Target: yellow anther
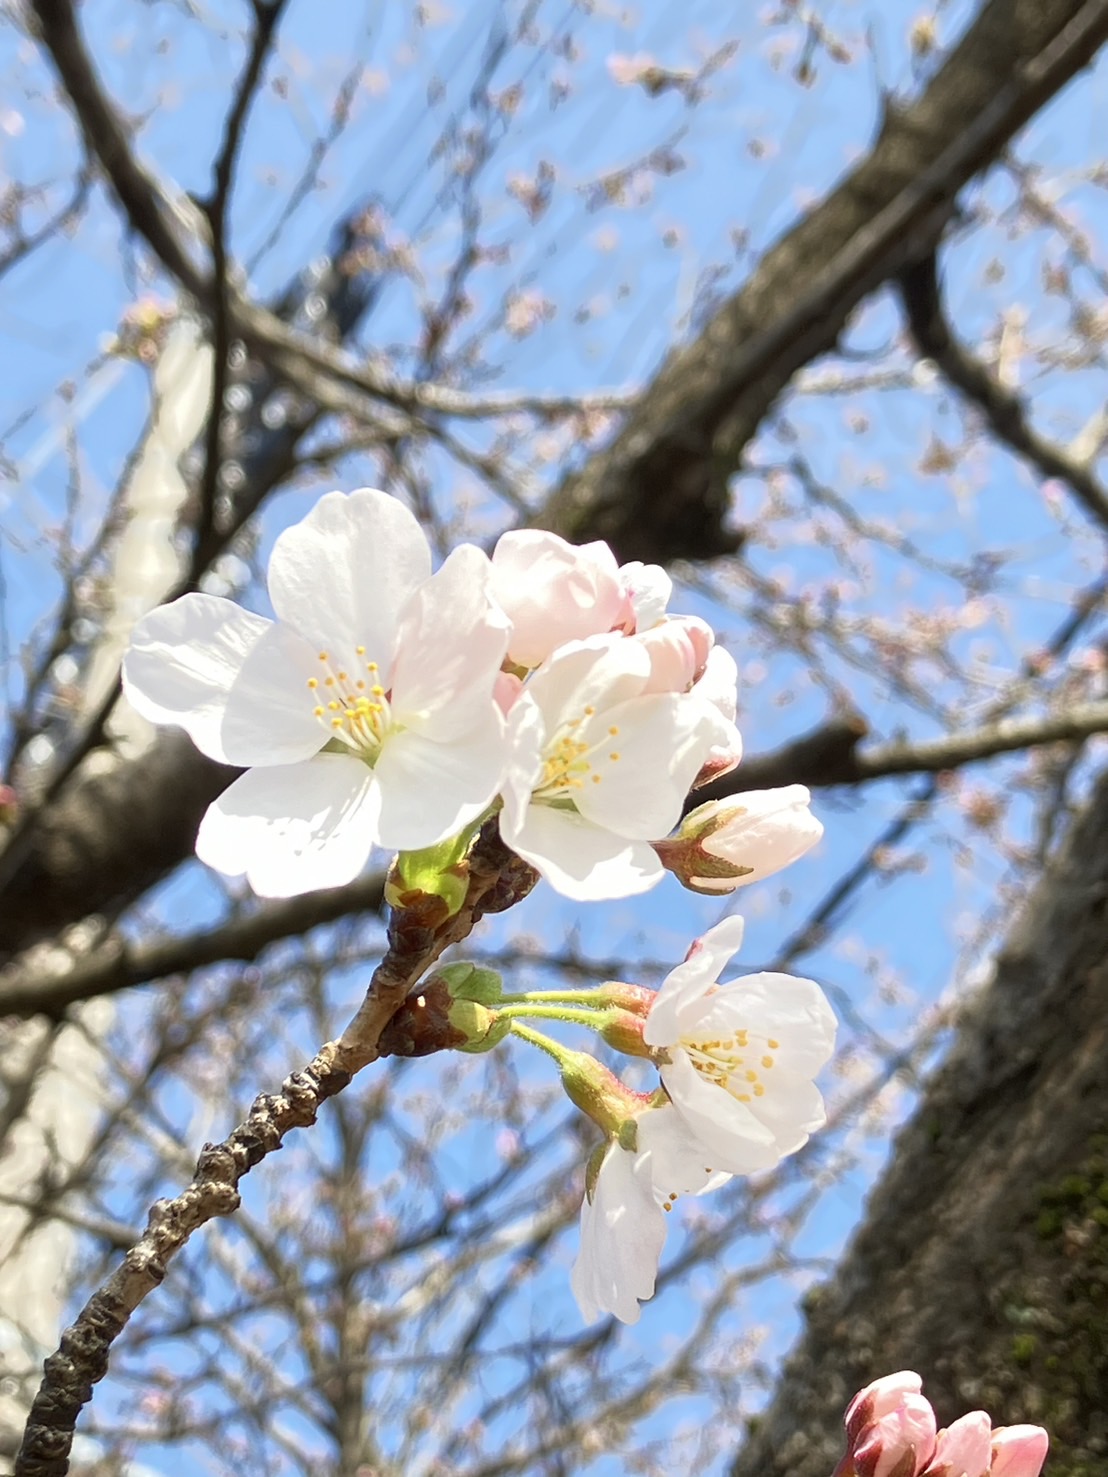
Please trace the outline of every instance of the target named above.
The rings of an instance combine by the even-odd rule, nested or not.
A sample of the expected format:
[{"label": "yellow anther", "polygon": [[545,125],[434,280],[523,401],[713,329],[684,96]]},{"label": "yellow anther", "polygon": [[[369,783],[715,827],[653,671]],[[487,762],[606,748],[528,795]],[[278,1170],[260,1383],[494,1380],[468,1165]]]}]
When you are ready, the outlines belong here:
[{"label": "yellow anther", "polygon": [[318,679],[313,678],[308,680],[307,684],[310,689],[314,689],[318,687]]},{"label": "yellow anther", "polygon": [[766,1055],[761,1058],[761,1063],[764,1069],[768,1069],[772,1068],[774,1064],[774,1060],[772,1056]]},{"label": "yellow anther", "polygon": [[343,724],[343,720],[340,718],[333,718],[331,721],[331,726],[334,728],[341,728]]},{"label": "yellow anther", "polygon": [[609,759],[614,762],[619,760],[621,756],[620,756],[619,752],[613,752],[609,754]]},{"label": "yellow anther", "polygon": [[326,651],[319,652],[319,660],[322,662],[326,662],[328,659],[328,655]]},{"label": "yellow anther", "polygon": [[384,688],[379,684],[374,684],[371,690],[374,695],[375,696],[379,697],[384,695]]},{"label": "yellow anther", "polygon": [[751,1083],[756,1083],[758,1079],[757,1071],[749,1070],[744,1074],[746,1080]]},{"label": "yellow anther", "polygon": [[357,689],[365,689],[366,684],[365,684],[364,680],[359,679],[356,684]]},{"label": "yellow anther", "polygon": [[325,686],[329,687],[333,687],[335,684],[335,679],[329,675],[325,680]]},{"label": "yellow anther", "polygon": [[609,727],[608,731],[610,736],[614,736],[618,735],[619,731],[619,727],[615,725]]},{"label": "yellow anther", "polygon": [[338,675],[340,681],[347,681],[347,673],[344,671],[340,671]]},{"label": "yellow anther", "polygon": [[376,672],[378,669],[378,664],[374,661],[372,661],[367,664],[367,670],[371,672]]},{"label": "yellow anther", "polygon": [[356,653],[359,655],[364,655],[366,650],[365,645],[358,645],[356,648]]},{"label": "yellow anther", "polygon": [[595,707],[591,705],[587,705],[584,710],[585,716],[593,716],[595,713]]},{"label": "yellow anther", "polygon": [[327,705],[330,710],[334,712],[339,710],[340,705],[336,700],[331,700]]},{"label": "yellow anther", "polygon": [[764,1085],[758,1084],[753,1087],[754,1096],[759,1097],[763,1096],[765,1092]]},{"label": "yellow anther", "polygon": [[775,1050],[779,1049],[780,1044],[779,1041],[769,1037],[766,1042],[770,1049]]},{"label": "yellow anther", "polygon": [[736,1096],[738,1101],[748,1103],[752,1101],[752,1100],[749,1094],[737,1094]]},{"label": "yellow anther", "polygon": [[[741,1047],[745,1048],[748,1044],[748,1034],[747,1030],[743,1029],[737,1033],[737,1044]],[[773,1047],[777,1044],[771,1041],[769,1044]]]},{"label": "yellow anther", "polygon": [[601,781],[601,775],[595,774],[591,776],[593,784],[599,784]]},{"label": "yellow anther", "polygon": [[324,716],[325,710],[323,706],[316,706],[313,711],[314,715],[318,718]]}]

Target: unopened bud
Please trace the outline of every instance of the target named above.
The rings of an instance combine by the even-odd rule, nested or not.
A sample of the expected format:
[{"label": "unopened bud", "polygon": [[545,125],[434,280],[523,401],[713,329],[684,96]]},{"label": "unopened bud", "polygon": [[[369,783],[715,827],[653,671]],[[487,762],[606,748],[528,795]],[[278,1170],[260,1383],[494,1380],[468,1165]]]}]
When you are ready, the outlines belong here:
[{"label": "unopened bud", "polygon": [[662,862],[688,889],[705,894],[727,893],[779,871],[807,852],[822,837],[823,825],[811,814],[809,792],[804,786],[796,785],[776,789],[748,792],[733,800],[711,801],[693,810],[683,821],[676,835],[653,845]]},{"label": "unopened bud", "polygon": [[444,981],[452,999],[474,1001],[485,1006],[495,1005],[502,996],[502,977],[494,970],[467,962],[456,962],[440,967],[436,972],[436,977]]},{"label": "unopened bud", "polygon": [[478,1054],[491,1050],[507,1036],[511,1029],[511,1018],[499,1017],[480,1003],[466,998],[455,998],[449,1007],[448,1018],[452,1028],[462,1034],[464,1041],[455,1045],[454,1049],[473,1054]]},{"label": "unopened bud", "polygon": [[469,870],[465,856],[472,838],[471,832],[465,830],[441,843],[424,849],[398,853],[386,879],[384,894],[386,902],[394,908],[411,908],[418,905],[421,899],[431,897],[440,899],[445,906],[445,918],[453,917],[463,906],[468,892]]},{"label": "unopened bud", "polygon": [[1048,1452],[1049,1442],[1047,1432],[1042,1428],[1031,1424],[995,1428],[991,1436],[992,1458],[989,1477],[1039,1477]]},{"label": "unopened bud", "polygon": [[920,1477],[934,1453],[936,1444],[936,1420],[930,1403],[919,1393],[922,1383],[918,1375],[906,1370],[874,1382],[852,1399],[845,1416],[848,1448],[839,1470],[860,1477]]},{"label": "unopened bud", "polygon": [[644,1043],[643,1034],[646,1016],[625,1010],[613,1009],[600,1013],[599,1034],[606,1043],[625,1055],[648,1058],[652,1055],[652,1049]]},{"label": "unopened bud", "polygon": [[642,1112],[648,1099],[630,1089],[604,1065],[586,1053],[566,1051],[559,1054],[563,1087],[573,1104],[607,1133],[617,1136],[627,1120]]}]

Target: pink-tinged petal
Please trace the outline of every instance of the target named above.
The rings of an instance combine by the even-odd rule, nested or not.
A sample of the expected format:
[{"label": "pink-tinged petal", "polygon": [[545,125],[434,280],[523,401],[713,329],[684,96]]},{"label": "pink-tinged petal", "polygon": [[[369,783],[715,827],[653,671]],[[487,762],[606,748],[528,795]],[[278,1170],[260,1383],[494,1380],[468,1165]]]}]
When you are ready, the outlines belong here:
[{"label": "pink-tinged petal", "polygon": [[854,1467],[859,1477],[920,1477],[935,1448],[935,1417],[930,1404],[921,1395],[905,1394],[891,1410],[863,1428],[855,1442],[852,1455]]},{"label": "pink-tinged petal", "polygon": [[[709,803],[691,814],[682,825],[682,835],[700,832],[700,845],[704,853],[750,869],[748,873],[730,882],[731,888],[758,881],[777,872],[801,857],[816,844],[823,834],[823,826],[810,810],[810,794],[804,786],[795,785],[772,790],[747,792],[731,800]],[[688,865],[695,871],[695,859]]]},{"label": "pink-tinged petal", "polygon": [[906,1395],[919,1395],[922,1389],[922,1378],[913,1371],[899,1371],[873,1381],[854,1396],[845,1413],[844,1420],[848,1441],[853,1442],[863,1427],[896,1409]]},{"label": "pink-tinged petal", "polygon": [[1043,1428],[1031,1424],[995,1428],[991,1436],[992,1462],[989,1477],[1038,1477],[1048,1453],[1049,1441],[1047,1433]]},{"label": "pink-tinged petal", "polygon": [[693,616],[670,617],[636,638],[646,650],[651,662],[651,675],[645,691],[649,693],[672,692],[685,693],[703,671],[715,637],[707,623]]},{"label": "pink-tinged petal", "polygon": [[484,723],[507,647],[509,624],[488,594],[490,566],[487,556],[473,545],[462,545],[452,552],[440,569],[410,595],[400,620],[392,679],[391,704],[397,723],[443,741],[466,733],[475,723]]},{"label": "pink-tinged petal", "polygon": [[988,1477],[991,1458],[992,1423],[988,1414],[982,1411],[975,1411],[962,1416],[949,1427],[939,1433],[929,1473],[933,1471],[936,1477],[980,1477]]},{"label": "pink-tinged petal", "polygon": [[632,561],[621,566],[619,572],[620,580],[629,601],[634,623],[631,627],[632,631],[643,632],[663,621],[672,591],[672,581],[661,566],[645,564],[639,561]]},{"label": "pink-tinged petal", "polygon": [[502,713],[507,716],[519,698],[523,690],[523,681],[516,673],[500,672],[497,676],[493,691],[494,701]]},{"label": "pink-tinged petal", "polygon": [[667,1046],[676,1042],[680,1034],[680,1017],[690,1003],[705,997],[733,956],[741,947],[744,930],[744,920],[736,915],[723,920],[694,942],[685,961],[671,972],[662,983],[651,1009],[644,1030],[644,1039],[649,1046]]},{"label": "pink-tinged petal", "polygon": [[539,708],[549,735],[553,736],[563,723],[584,721],[587,707],[604,711],[641,693],[649,676],[649,657],[638,642],[619,637],[601,636],[563,645],[527,683],[527,693]]},{"label": "pink-tinged petal", "polygon": [[607,1313],[630,1325],[638,1321],[641,1310],[638,1303],[653,1296],[658,1263],[666,1235],[665,1217],[655,1200],[649,1173],[639,1157],[613,1143],[600,1168],[591,1203],[587,1196],[582,1206],[579,1253],[571,1273],[571,1286],[584,1320],[592,1323]]},{"label": "pink-tinged petal", "polygon": [[597,824],[632,839],[649,840],[664,836],[678,821],[684,800],[710,746],[712,729],[699,705],[683,694],[654,694],[603,709],[586,719],[579,729],[582,741],[589,744],[590,773],[574,798],[581,813]]},{"label": "pink-tinged petal", "polygon": [[731,1176],[718,1173],[706,1164],[703,1146],[671,1105],[645,1112],[637,1118],[638,1152],[648,1156],[647,1163],[657,1199],[664,1205],[672,1202],[681,1194],[698,1195],[723,1184]]},{"label": "pink-tinged petal", "polygon": [[628,841],[594,825],[576,813],[538,804],[529,806],[519,828],[505,829],[502,815],[502,830],[506,844],[536,867],[544,877],[561,895],[580,901],[593,901],[637,895],[651,889],[665,874],[653,850],[645,843]]},{"label": "pink-tinged petal", "polygon": [[714,1170],[737,1174],[748,1174],[773,1167],[781,1158],[773,1133],[753,1113],[750,1107],[699,1074],[682,1048],[674,1047],[671,1052],[671,1061],[660,1068],[661,1077],[677,1111],[708,1154],[705,1163]]},{"label": "pink-tinged petal", "polygon": [[310,758],[326,744],[331,735],[326,719],[315,715],[323,688],[308,686],[311,679],[319,680],[318,654],[302,637],[279,622],[269,627],[248,655],[228,695],[219,737],[227,762],[246,767],[293,763]]},{"label": "pink-tinged petal", "polygon": [[564,643],[609,631],[618,623],[625,599],[615,559],[607,545],[599,542],[578,548],[551,533],[538,530],[522,530],[505,533],[497,543],[492,560],[492,593],[511,621],[513,627],[509,648],[512,661],[526,667],[536,667]]},{"label": "pink-tinged petal", "polygon": [[250,653],[273,624],[224,599],[202,594],[189,594],[151,612],[137,623],[123,665],[123,689],[134,710],[155,724],[172,724],[183,727],[203,754],[220,762],[231,762],[224,749],[221,729],[231,689]]},{"label": "pink-tinged petal", "polygon": [[357,645],[364,645],[369,659],[378,662],[383,673],[391,660],[400,612],[408,596],[431,572],[430,550],[415,517],[399,501],[376,489],[363,489],[347,494],[336,492],[323,496],[301,522],[285,530],[276,541],[269,565],[268,588],[276,615],[311,642],[346,663]]},{"label": "pink-tinged petal", "polygon": [[381,789],[379,844],[389,850],[416,850],[449,838],[486,808],[499,789],[507,757],[502,714],[489,702],[483,722],[472,726],[464,738],[442,744],[414,731],[398,731],[387,735],[374,771]]},{"label": "pink-tinged petal", "polygon": [[259,896],[282,897],[345,884],[358,875],[365,863],[376,835],[378,794],[372,772],[357,758],[326,754],[302,763],[251,770],[235,781],[207,811],[197,836],[196,853],[204,863],[231,876],[245,873],[252,888]]}]

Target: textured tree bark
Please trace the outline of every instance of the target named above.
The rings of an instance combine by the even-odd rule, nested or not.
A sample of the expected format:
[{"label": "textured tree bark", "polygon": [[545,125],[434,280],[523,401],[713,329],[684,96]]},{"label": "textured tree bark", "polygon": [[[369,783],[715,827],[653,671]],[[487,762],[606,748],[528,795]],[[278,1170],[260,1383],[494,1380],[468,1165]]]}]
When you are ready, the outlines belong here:
[{"label": "textured tree bark", "polygon": [[[1014,133],[1089,62],[1108,35],[1108,0],[990,0],[915,104],[888,112],[873,149],[832,192],[769,251],[747,284],[726,301],[695,340],[671,354],[609,446],[557,489],[535,521],[577,541],[606,537],[625,559],[707,558],[738,549],[742,537],[724,527],[729,479],[762,419],[797,369],[833,348],[846,319],[864,296],[933,249],[953,210],[958,192],[1003,149]],[[173,752],[144,756],[142,772],[121,764],[111,779],[76,777],[37,831],[16,883],[0,889],[0,956],[99,909],[131,901],[188,855],[204,808],[231,777],[185,745],[168,738]],[[36,0],[37,21],[86,131],[133,222],[182,281],[195,284],[196,270],[175,253],[148,180],[119,154],[124,144],[82,51],[70,0]]]},{"label": "textured tree bark", "polygon": [[997,958],[992,981],[967,1008],[948,1056],[926,1087],[918,1108],[896,1141],[889,1168],[873,1192],[865,1218],[832,1281],[808,1298],[806,1328],[767,1409],[731,1468],[733,1477],[828,1477],[842,1449],[840,1415],[850,1395],[873,1377],[905,1367],[918,1370],[942,1422],[980,1405],[999,1423],[1038,1422],[1052,1434],[1049,1477],[1103,1477],[1108,1465],[1108,1026],[1108,772],[1032,895]]}]

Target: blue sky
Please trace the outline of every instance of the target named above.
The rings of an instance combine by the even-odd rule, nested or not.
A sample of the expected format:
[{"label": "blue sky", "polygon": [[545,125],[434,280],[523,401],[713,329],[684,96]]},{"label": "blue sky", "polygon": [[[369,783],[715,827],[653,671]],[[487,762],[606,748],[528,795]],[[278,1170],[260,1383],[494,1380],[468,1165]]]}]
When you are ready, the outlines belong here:
[{"label": "blue sky", "polygon": [[[586,21],[572,5],[541,4],[535,21],[542,37],[574,37],[576,59],[526,47],[506,57],[492,90],[522,89],[503,142],[480,176],[486,245],[504,252],[473,275],[471,314],[459,338],[482,335],[480,370],[490,387],[569,392],[638,386],[675,340],[693,331],[703,290],[730,291],[756,259],[873,141],[884,92],[911,92],[930,64],[911,57],[908,30],[923,11],[916,2],[823,4],[818,13],[854,56],[848,65],[817,49],[813,85],[801,87],[792,73],[806,33],[796,18],[771,25],[772,8],[688,4],[606,8]],[[1044,640],[1063,614],[1072,589],[1096,573],[1096,545],[1071,536],[1031,475],[1004,453],[979,444],[945,477],[922,467],[930,444],[959,445],[967,426],[952,395],[920,380],[826,395],[796,385],[775,406],[734,486],[736,520],[756,520],[764,537],[747,551],[747,570],[680,571],[674,607],[709,614],[740,663],[743,729],[751,753],[772,747],[826,717],[836,694],[850,697],[881,738],[941,733],[950,709],[983,712],[992,683]],[[326,241],[336,219],[363,200],[378,199],[419,268],[413,279],[393,278],[375,306],[355,352],[388,354],[404,371],[413,364],[420,294],[434,295],[452,260],[460,225],[434,144],[446,116],[463,108],[501,8],[488,3],[441,7],[441,22],[416,29],[405,5],[333,7],[324,26],[315,7],[293,0],[239,163],[231,243],[259,296],[274,294]],[[169,291],[100,195],[76,240],[46,247],[0,284],[0,327],[10,347],[0,366],[1,450],[28,480],[0,481],[1,551],[9,640],[24,639],[57,586],[46,535],[66,504],[65,435],[76,433],[88,532],[139,435],[150,403],[146,371],[108,359],[73,399],[57,391],[97,358],[135,296]],[[1006,863],[949,803],[916,832],[921,870],[864,889],[845,927],[801,966],[859,1009],[876,1030],[901,1041],[975,955],[975,919],[989,915]],[[81,19],[110,89],[143,121],[141,151],[184,190],[207,190],[229,85],[240,64],[244,6],[215,0],[199,25],[178,5],[88,0]],[[863,518],[894,526],[952,567],[989,547],[1002,560],[996,593],[952,643],[975,677],[961,682],[920,664],[918,690],[893,693],[864,632],[840,651],[816,638],[826,680],[821,682],[771,622],[790,596],[809,589],[815,610],[846,579],[851,612],[904,630],[911,614],[963,611],[965,585],[880,548],[855,568],[842,550],[822,543],[819,516],[798,513],[795,488],[775,508],[764,473],[798,455]],[[989,337],[1014,303],[1025,306],[1036,339],[1064,338],[1067,306],[1041,289],[1058,244],[1012,212],[1012,182],[998,171],[966,196],[966,220],[942,258],[948,299],[961,334]],[[676,961],[720,909],[668,885],[650,898],[579,910],[541,889],[481,944],[496,949],[510,933],[559,947],[570,930],[582,955]],[[749,922],[744,960],[762,964],[902,806],[911,786],[891,780],[854,793],[817,796],[827,835],[819,850],[785,875],[737,899]],[[1105,223],[1102,198],[1076,175],[1108,128],[1103,67],[1036,119],[1018,152],[1061,180],[1054,188],[1094,238]],[[10,30],[0,31],[0,77],[21,95],[22,126],[0,135],[0,165],[20,179],[62,180],[74,157],[70,122],[51,107],[44,64]],[[647,53],[678,69],[738,41],[700,106],[613,81],[610,58]],[[913,361],[898,348],[900,309],[882,292],[855,314],[831,368],[850,377],[878,350],[882,366],[909,376]],[[1098,363],[1035,374],[1036,415],[1051,434],[1071,437],[1103,398]],[[366,65],[346,130],[326,157],[319,182],[270,248],[263,249],[327,119],[330,101],[359,56]],[[800,1243],[811,1256],[833,1255],[852,1223],[884,1142],[873,1138],[862,1163],[825,1198]],[[432,456],[432,497],[443,515],[462,497],[482,538],[507,521],[510,513],[443,456]],[[306,479],[274,501],[262,525],[262,549],[328,485],[356,486],[368,477],[366,457],[350,456],[324,482]],[[628,1359],[647,1357],[684,1326],[683,1292],[662,1295],[624,1341]],[[770,1323],[775,1354],[795,1329],[791,1287],[778,1284],[750,1295],[735,1322]],[[190,867],[161,894],[161,912],[200,921],[223,897]],[[535,1315],[571,1322],[562,1245],[554,1275],[536,1282]],[[595,208],[597,182],[654,154],[681,167],[640,171],[625,184],[629,203]],[[525,337],[504,327],[505,294],[539,294],[550,315]],[[543,160],[556,172],[551,207],[532,223],[518,201],[519,181],[534,180]],[[452,1146],[445,1170],[463,1183],[484,1148],[481,1127]],[[974,7],[949,3],[938,10],[940,40],[956,38]],[[549,485],[575,451],[559,444],[531,471]],[[1012,794],[1010,834],[1028,835],[1030,805]],[[186,1094],[177,1082],[167,1090],[166,1114],[185,1120]],[[335,1025],[357,983],[335,977]],[[1002,760],[989,781],[1001,791],[1019,765]],[[311,1022],[299,1020],[289,1036],[311,1049]],[[674,1417],[669,1405],[646,1427],[657,1435]],[[9,662],[5,691],[16,702],[20,675]],[[1078,290],[1094,300],[1100,285],[1077,272]],[[784,600],[759,595],[757,581],[776,581]]]}]

